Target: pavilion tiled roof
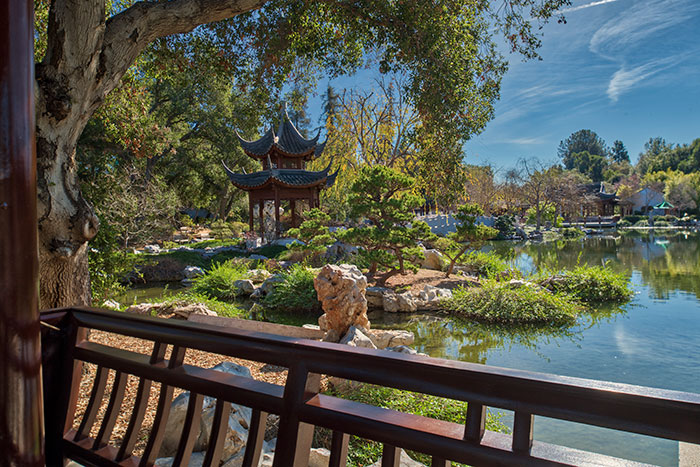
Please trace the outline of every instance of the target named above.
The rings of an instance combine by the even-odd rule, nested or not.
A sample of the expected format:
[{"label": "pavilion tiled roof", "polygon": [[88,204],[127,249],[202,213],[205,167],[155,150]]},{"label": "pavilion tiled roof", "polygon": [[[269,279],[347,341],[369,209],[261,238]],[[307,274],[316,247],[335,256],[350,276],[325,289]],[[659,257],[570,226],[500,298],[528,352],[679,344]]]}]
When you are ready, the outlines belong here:
[{"label": "pavilion tiled roof", "polygon": [[320,136],[320,131],[313,139],[305,139],[290,120],[285,107],[280,114],[280,123],[276,133],[272,126],[260,139],[253,141],[248,141],[238,135],[239,142],[246,153],[255,157],[261,157],[266,155],[274,147],[284,154],[292,156],[302,156],[312,154],[314,159],[320,156],[325,146],[325,142],[318,145],[318,140]]},{"label": "pavilion tiled roof", "polygon": [[332,186],[335,181],[338,172],[329,175],[330,165],[323,170],[319,171],[311,171],[296,169],[279,169],[275,168],[268,170],[264,170],[248,174],[234,173],[224,164],[226,172],[232,184],[239,188],[246,190],[261,188],[269,184],[274,184],[291,187],[309,187],[322,185],[323,188]]}]

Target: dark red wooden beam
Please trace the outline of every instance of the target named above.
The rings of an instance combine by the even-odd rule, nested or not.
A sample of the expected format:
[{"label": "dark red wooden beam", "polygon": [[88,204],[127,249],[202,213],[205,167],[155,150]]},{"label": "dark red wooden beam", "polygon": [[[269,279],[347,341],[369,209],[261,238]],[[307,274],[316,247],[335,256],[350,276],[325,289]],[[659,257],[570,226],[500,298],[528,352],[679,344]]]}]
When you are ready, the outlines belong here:
[{"label": "dark red wooden beam", "polygon": [[33,34],[33,2],[28,0],[6,0],[0,3],[0,456],[7,465],[38,466],[44,464],[43,449],[43,414],[42,410],[40,328],[38,309],[38,280],[35,131],[33,87],[34,79]]}]

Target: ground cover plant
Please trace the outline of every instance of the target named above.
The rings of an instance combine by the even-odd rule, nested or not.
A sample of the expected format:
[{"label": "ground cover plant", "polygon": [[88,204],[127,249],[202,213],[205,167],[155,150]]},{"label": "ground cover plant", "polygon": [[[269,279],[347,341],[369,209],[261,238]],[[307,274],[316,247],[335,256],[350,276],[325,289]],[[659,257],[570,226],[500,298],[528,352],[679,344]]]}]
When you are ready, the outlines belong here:
[{"label": "ground cover plant", "polygon": [[491,252],[473,251],[469,251],[460,258],[458,264],[466,269],[469,274],[482,277],[493,278],[506,275],[510,277],[514,275],[518,275],[515,271],[511,270],[510,266],[498,255]]},{"label": "ground cover plant", "polygon": [[277,311],[292,312],[301,312],[306,313],[320,310],[320,306],[314,286],[315,272],[299,264],[294,264],[290,268],[279,273],[280,280],[274,286],[271,292],[266,295],[262,303],[266,307]]},{"label": "ground cover plant", "polygon": [[209,271],[193,280],[192,289],[192,293],[199,294],[215,299],[222,300],[233,300],[240,294],[240,290],[233,284],[238,280],[246,279],[248,275],[248,268],[246,264],[240,262],[230,261],[225,261],[227,262],[215,264]]},{"label": "ground cover plant", "polygon": [[[371,385],[362,385],[357,389],[345,392],[340,392],[331,388],[326,394],[379,407],[455,423],[464,425],[468,403],[444,398],[390,388]],[[350,440],[349,454],[348,459],[349,465],[366,466],[376,461],[381,455],[382,447],[380,443],[370,441],[353,436]],[[486,429],[491,431],[508,432],[507,427],[493,414],[487,412],[486,423]],[[430,457],[419,453],[409,452],[409,455],[420,462],[430,466]],[[326,430],[325,434],[327,443],[330,443],[330,433]]]},{"label": "ground cover plant", "polygon": [[560,292],[552,292],[535,284],[526,283],[515,285],[493,280],[483,281],[481,288],[471,288],[461,287],[454,290],[452,298],[443,301],[442,306],[447,310],[464,318],[490,323],[509,324],[529,324],[545,326],[564,326],[573,324],[579,314],[585,310],[584,306],[568,295]]}]

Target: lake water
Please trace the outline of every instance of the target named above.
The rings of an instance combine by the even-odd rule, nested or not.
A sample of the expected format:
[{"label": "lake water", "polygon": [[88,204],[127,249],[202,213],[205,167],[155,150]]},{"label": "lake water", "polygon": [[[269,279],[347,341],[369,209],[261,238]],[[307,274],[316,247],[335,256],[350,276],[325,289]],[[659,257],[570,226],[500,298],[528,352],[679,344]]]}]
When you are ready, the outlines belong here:
[{"label": "lake water", "polygon": [[[519,369],[700,393],[700,234],[688,232],[629,234],[618,236],[585,238],[580,240],[539,243],[496,242],[486,247],[509,259],[515,266],[526,272],[544,268],[572,267],[577,264],[608,265],[629,275],[636,295],[626,305],[598,307],[593,314],[582,317],[575,327],[556,333],[520,330],[516,331],[455,320],[437,313],[423,314],[371,313],[372,326],[410,329],[416,334],[416,350],[437,357]],[[678,465],[678,443],[537,417],[534,426],[535,439],[624,458],[666,466]],[[123,303],[133,303],[173,292],[160,287],[133,289],[119,299]],[[504,423],[512,423],[512,414],[504,413]]]},{"label": "lake water", "polygon": [[[416,334],[416,349],[431,356],[512,368],[700,393],[700,235],[689,232],[646,233],[534,244],[530,243],[495,242],[487,248],[507,257],[517,267],[527,272],[546,267],[552,268],[571,267],[578,263],[596,265],[607,263],[616,270],[628,273],[635,293],[631,302],[622,306],[599,307],[594,314],[582,318],[573,328],[555,334],[527,331],[515,332],[484,325],[460,322],[433,314],[411,316],[391,314],[375,315],[373,323],[408,328]],[[677,465],[679,443],[536,417],[534,435],[539,440],[660,465]],[[510,424],[511,414],[505,414],[505,421]]]}]

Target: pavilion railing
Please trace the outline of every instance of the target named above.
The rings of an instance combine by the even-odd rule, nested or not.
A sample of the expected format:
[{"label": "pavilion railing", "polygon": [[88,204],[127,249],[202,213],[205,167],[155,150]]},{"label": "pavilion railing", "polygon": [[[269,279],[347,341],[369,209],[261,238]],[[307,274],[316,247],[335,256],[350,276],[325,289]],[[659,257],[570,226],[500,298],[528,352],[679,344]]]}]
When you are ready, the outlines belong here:
[{"label": "pavilion railing", "polygon": [[[152,465],[159,452],[168,420],[174,387],[190,391],[191,396],[174,464],[187,466],[199,431],[203,395],[218,400],[204,465],[220,465],[231,403],[251,407],[252,413],[243,466],[258,466],[268,413],[280,415],[274,466],[307,466],[314,426],[332,429],[331,466],[345,465],[350,434],[383,443],[383,466],[397,466],[399,448],[421,452],[431,456],[433,466],[447,466],[452,461],[474,465],[617,465],[618,459],[533,440],[533,420],[536,415],[668,439],[700,444],[700,395],[607,382],[520,371],[267,334],[88,308],[73,308],[42,312],[47,465],[61,465],[66,457],[87,466]],[[466,424],[457,424],[381,408],[318,393],[320,375],[326,375],[468,402]],[[286,383],[281,386],[182,363],[188,348],[285,367],[289,370]],[[90,328],[154,342],[149,356],[83,339]],[[109,443],[117,416],[121,412],[128,374],[140,379],[127,430],[116,446]],[[132,455],[153,382],[161,383],[156,413],[142,456]],[[97,366],[85,412],[78,424],[74,417],[83,361]],[[514,411],[513,434],[496,433],[484,429],[487,406]],[[107,400],[95,437],[96,413]],[[111,389],[107,390],[109,372],[114,373]],[[169,347],[170,359],[164,358]]]}]

